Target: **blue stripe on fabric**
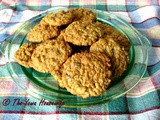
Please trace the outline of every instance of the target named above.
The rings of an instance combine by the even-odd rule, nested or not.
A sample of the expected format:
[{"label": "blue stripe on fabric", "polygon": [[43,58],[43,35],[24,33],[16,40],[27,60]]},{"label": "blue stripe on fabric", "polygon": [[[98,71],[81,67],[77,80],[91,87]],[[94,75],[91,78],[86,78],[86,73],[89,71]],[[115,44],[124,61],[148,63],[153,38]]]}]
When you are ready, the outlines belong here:
[{"label": "blue stripe on fabric", "polygon": [[154,65],[150,66],[147,67],[147,69],[150,75],[152,75],[159,70],[160,70],[160,61]]},{"label": "blue stripe on fabric", "polygon": [[0,34],[0,42],[3,42],[9,35],[10,34],[4,33],[2,34]]},{"label": "blue stripe on fabric", "polygon": [[150,39],[152,43],[153,46],[160,46],[160,39]]},{"label": "blue stripe on fabric", "polygon": [[158,0],[150,0],[150,5],[158,5]]},{"label": "blue stripe on fabric", "polygon": [[[141,22],[142,23],[147,21],[147,19],[151,19],[151,21],[151,22],[149,20],[150,23],[153,22],[158,22],[159,24],[160,14],[157,14],[153,17],[150,17],[144,20],[143,19],[143,14],[141,12],[142,9],[138,9],[136,10],[135,10],[131,12],[129,12],[129,14],[134,24],[134,22]],[[154,6],[154,11],[151,12],[159,13],[157,12],[160,11],[160,7],[156,6]],[[150,10],[152,6],[153,9],[153,7],[152,5],[150,8]],[[146,14],[150,14],[152,13],[148,13]],[[158,20],[155,19],[156,17],[157,19]],[[144,27],[146,26],[141,26]],[[152,19],[153,18],[153,21]],[[138,25],[137,26],[138,28]]]},{"label": "blue stripe on fabric", "polygon": [[22,115],[18,114],[2,114],[1,120],[20,120],[20,116]]},{"label": "blue stripe on fabric", "polygon": [[160,19],[156,18],[153,18],[149,19],[145,21],[144,21],[141,23],[134,23],[133,21],[132,25],[137,28],[141,28],[146,29],[144,28],[149,28],[160,25]]}]

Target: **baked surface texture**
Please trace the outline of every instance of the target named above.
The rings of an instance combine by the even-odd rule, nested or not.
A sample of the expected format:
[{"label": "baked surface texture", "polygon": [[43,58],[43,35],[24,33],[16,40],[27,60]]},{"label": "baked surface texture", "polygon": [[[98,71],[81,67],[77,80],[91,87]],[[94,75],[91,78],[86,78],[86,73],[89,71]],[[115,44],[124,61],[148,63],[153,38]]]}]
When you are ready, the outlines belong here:
[{"label": "baked surface texture", "polygon": [[63,84],[68,91],[75,95],[82,96],[80,97],[86,98],[92,96],[98,96],[106,90],[111,81],[110,78],[111,74],[110,67],[111,67],[110,60],[105,54],[97,52],[93,53],[82,52],[73,55],[68,59],[67,60],[63,65],[62,80]]}]

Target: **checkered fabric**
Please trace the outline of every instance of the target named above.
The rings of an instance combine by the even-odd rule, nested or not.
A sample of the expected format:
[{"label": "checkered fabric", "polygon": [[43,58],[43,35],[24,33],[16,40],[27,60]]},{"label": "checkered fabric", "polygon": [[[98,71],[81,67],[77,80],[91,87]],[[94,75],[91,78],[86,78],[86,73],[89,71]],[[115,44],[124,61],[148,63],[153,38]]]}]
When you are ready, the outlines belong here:
[{"label": "checkered fabric", "polygon": [[[119,98],[108,103],[93,106],[84,108],[68,108],[58,107],[54,105],[51,106],[41,105],[38,104],[40,101],[30,96],[13,82],[7,70],[2,54],[0,54],[0,120],[65,120],[160,120],[160,5],[160,0],[1,0],[0,5],[0,42],[3,42],[9,35],[13,34],[16,29],[22,24],[26,21],[35,16],[47,10],[47,9],[59,6],[65,6],[71,8],[76,7],[93,8],[106,11],[113,13],[127,21],[131,24],[140,32],[149,39],[152,43],[152,47],[149,53],[149,60],[147,70],[144,76],[139,84],[129,92],[123,96]],[[38,103],[35,105],[24,105],[15,103],[18,101],[22,102],[27,101]],[[10,104],[4,106],[5,100],[9,100]]]}]

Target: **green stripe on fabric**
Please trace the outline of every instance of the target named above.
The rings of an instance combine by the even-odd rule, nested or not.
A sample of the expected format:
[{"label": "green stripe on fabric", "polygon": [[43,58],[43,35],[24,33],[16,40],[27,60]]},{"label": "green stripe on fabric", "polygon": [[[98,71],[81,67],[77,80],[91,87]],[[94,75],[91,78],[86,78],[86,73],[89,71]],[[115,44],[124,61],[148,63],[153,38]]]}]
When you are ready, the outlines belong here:
[{"label": "green stripe on fabric", "polygon": [[9,77],[10,75],[9,74],[6,66],[0,66],[0,77]]},{"label": "green stripe on fabric", "polygon": [[127,99],[128,103],[128,107],[130,112],[134,112],[141,111],[155,107],[160,106],[159,97],[158,99],[157,91],[152,91],[154,92],[151,92],[141,97],[135,98],[129,98]]},{"label": "green stripe on fabric", "polygon": [[106,5],[96,5],[96,9],[101,10],[106,10]]},{"label": "green stripe on fabric", "polygon": [[36,10],[44,11],[42,10],[46,10],[52,7],[47,5],[35,6],[27,6],[24,4],[19,4],[16,6],[16,10],[22,11],[26,9],[34,10],[38,11]]},{"label": "green stripe on fabric", "polygon": [[121,97],[111,102],[109,102],[108,106],[109,112],[113,112],[126,113],[128,108],[129,112],[138,112],[148,109],[155,107],[160,106],[159,99],[157,93],[157,91],[152,91],[154,92],[151,92],[143,96],[135,98],[136,97],[132,98],[127,98],[128,106],[126,106],[126,105],[125,101],[126,102],[124,97]]},{"label": "green stripe on fabric", "polygon": [[78,8],[82,6],[80,5],[72,5],[72,2],[71,5],[68,7],[73,8]]},{"label": "green stripe on fabric", "polygon": [[160,105],[158,95],[157,97],[157,92],[155,91],[152,92],[151,92],[143,96],[135,98],[136,97],[132,98],[127,98],[128,106],[127,106],[125,102],[126,102],[124,97],[121,97],[113,101],[108,103],[108,106],[109,112],[115,112],[126,113],[128,108],[129,112],[139,112],[144,110],[149,109],[153,107],[156,107]]},{"label": "green stripe on fabric", "polygon": [[126,6],[124,5],[107,5],[107,10],[110,11],[127,11],[126,8]]},{"label": "green stripe on fabric", "polygon": [[126,103],[126,98],[123,97],[125,96],[121,97],[113,101],[108,103],[108,108],[109,112],[116,112],[125,113],[127,110],[128,109]]},{"label": "green stripe on fabric", "polygon": [[0,5],[0,10],[5,9],[15,9],[15,6],[8,6],[1,4]]}]

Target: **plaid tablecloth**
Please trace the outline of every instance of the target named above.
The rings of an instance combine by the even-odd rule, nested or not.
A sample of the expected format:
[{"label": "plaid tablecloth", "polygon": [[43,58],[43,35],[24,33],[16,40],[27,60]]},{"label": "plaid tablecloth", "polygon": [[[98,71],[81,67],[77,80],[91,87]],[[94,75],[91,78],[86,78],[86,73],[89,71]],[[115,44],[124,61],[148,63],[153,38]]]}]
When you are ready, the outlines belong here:
[{"label": "plaid tablecloth", "polygon": [[[30,96],[24,91],[16,85],[10,77],[5,64],[4,59],[0,53],[0,120],[37,120],[50,119],[54,120],[58,119],[63,120],[88,120],[127,120],[160,120],[160,5],[160,0],[73,0],[9,0],[1,0],[0,7],[0,42],[4,41],[6,37],[10,35],[24,22],[34,16],[52,7],[60,6],[75,7],[81,7],[94,8],[102,10],[109,11],[121,17],[130,23],[139,31],[144,35],[149,38],[152,43],[152,49],[150,50],[149,57],[148,67],[144,77],[143,77],[141,82],[133,89],[125,95],[111,102],[103,104],[85,108],[59,108],[53,105],[52,106],[26,105],[17,104],[15,101],[18,100],[22,102],[28,100],[31,102],[39,102],[38,100]],[[10,104],[6,104],[9,100]]]}]

